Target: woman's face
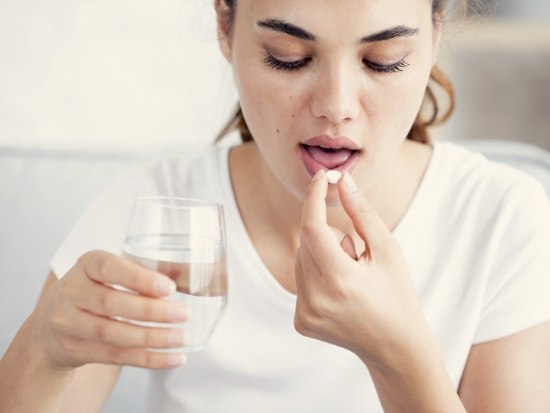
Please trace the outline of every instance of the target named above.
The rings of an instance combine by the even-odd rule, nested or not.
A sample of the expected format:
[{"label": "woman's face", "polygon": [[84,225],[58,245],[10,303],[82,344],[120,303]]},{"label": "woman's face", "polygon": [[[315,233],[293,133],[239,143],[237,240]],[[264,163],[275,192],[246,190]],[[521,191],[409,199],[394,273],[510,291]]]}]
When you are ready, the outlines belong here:
[{"label": "woman's face", "polygon": [[221,39],[222,50],[232,65],[244,115],[251,132],[268,166],[284,187],[301,200],[311,178],[319,169],[335,169],[352,174],[363,191],[369,191],[401,147],[419,110],[435,57],[438,38],[432,18],[431,2],[427,0],[239,0],[230,38]]}]

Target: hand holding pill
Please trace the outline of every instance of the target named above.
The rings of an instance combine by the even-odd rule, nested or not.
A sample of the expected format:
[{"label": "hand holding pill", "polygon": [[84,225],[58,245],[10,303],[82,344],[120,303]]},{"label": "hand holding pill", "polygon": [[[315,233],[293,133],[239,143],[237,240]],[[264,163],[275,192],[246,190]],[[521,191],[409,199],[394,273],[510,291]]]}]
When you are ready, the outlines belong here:
[{"label": "hand holding pill", "polygon": [[[297,331],[306,336],[334,344],[352,351],[370,363],[383,363],[387,342],[384,337],[391,337],[394,348],[405,351],[419,336],[414,333],[420,331],[428,335],[428,328],[424,320],[406,261],[398,243],[372,205],[358,187],[349,173],[342,174],[338,171],[320,171],[313,177],[305,198],[302,215],[300,246],[297,251],[295,265],[297,296],[295,323]],[[326,199],[330,181],[336,182],[341,205],[353,225],[352,233],[336,237],[334,228],[328,223]]]}]

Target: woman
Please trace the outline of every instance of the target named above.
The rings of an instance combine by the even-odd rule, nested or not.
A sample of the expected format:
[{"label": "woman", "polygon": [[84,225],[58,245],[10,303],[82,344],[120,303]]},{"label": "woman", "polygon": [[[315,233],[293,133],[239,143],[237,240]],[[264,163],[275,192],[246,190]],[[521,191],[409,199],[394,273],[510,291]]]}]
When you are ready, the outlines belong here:
[{"label": "woman", "polygon": [[[99,411],[124,364],[158,369],[152,379],[149,411],[175,411],[350,412],[547,412],[550,408],[550,349],[549,259],[542,246],[550,245],[550,207],[541,186],[525,175],[448,144],[428,144],[426,126],[419,113],[430,76],[444,83],[435,65],[445,3],[435,0],[322,0],[216,0],[221,51],[233,67],[242,109],[234,119],[247,142],[228,150],[214,146],[191,166],[169,159],[122,178],[96,198],[57,253],[41,299],[1,362],[0,385],[1,411]],[[160,194],[212,199],[224,203],[227,215],[231,292],[230,305],[208,348],[189,357],[184,367],[182,356],[146,350],[178,346],[185,340],[177,329],[160,330],[114,321],[111,317],[167,322],[185,320],[186,308],[158,299],[171,293],[175,285],[167,278],[117,257],[132,199],[137,195]],[[326,170],[338,170],[344,175],[337,184],[328,184]],[[108,287],[117,283],[142,293],[135,297]]]}]

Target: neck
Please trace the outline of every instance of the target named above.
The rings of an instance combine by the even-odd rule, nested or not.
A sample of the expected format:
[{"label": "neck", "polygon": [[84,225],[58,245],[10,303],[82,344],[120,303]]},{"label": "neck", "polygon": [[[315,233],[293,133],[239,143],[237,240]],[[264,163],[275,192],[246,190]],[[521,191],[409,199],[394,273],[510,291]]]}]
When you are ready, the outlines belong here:
[{"label": "neck", "polygon": [[[299,245],[302,202],[283,186],[273,174],[254,143],[248,143],[232,149],[229,160],[234,193],[244,225],[261,259],[278,282],[289,291],[295,293],[294,262],[295,252]],[[400,220],[416,191],[430,157],[431,150],[428,146],[416,144],[412,145],[406,144],[398,153],[385,169],[376,183],[366,195],[391,231]],[[351,221],[340,206],[327,208],[327,223],[335,229],[335,233],[340,239],[346,233],[351,235],[358,249],[357,254],[361,255],[364,244],[355,233]]]},{"label": "neck", "polygon": [[242,217],[249,234],[265,234],[265,238],[273,238],[283,241],[294,251],[298,247],[302,204],[296,197],[284,188],[280,182],[273,174],[260,153],[255,143],[250,142],[232,149],[230,156],[230,167],[232,178],[233,188]]},{"label": "neck", "polygon": [[[281,241],[293,252],[298,247],[302,209],[302,201],[298,199],[280,183],[267,164],[255,144],[251,142],[237,147],[232,150],[230,156],[230,164],[233,186],[239,208],[249,234],[257,234],[261,232],[267,237]],[[395,157],[385,170],[376,184],[365,194],[391,230],[397,223],[399,212],[396,208],[402,213],[401,202],[396,202],[396,192],[402,192],[402,185],[407,184],[404,180],[406,173],[401,166],[406,164],[404,160],[408,151],[403,148]],[[345,233],[355,234],[351,221],[340,206],[327,207],[327,223]],[[336,186],[329,189],[335,192]]]}]

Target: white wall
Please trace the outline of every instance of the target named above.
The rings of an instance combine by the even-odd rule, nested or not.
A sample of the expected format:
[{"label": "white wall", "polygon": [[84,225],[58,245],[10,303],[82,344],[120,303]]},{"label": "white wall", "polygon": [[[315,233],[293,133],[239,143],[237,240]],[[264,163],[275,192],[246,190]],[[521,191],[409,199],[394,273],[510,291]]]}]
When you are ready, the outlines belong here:
[{"label": "white wall", "polygon": [[231,112],[236,99],[230,67],[222,58],[217,45],[213,7],[213,0],[105,0],[85,1],[63,0],[0,0],[0,145],[43,147],[133,149],[170,148],[206,145],[211,141]]}]

